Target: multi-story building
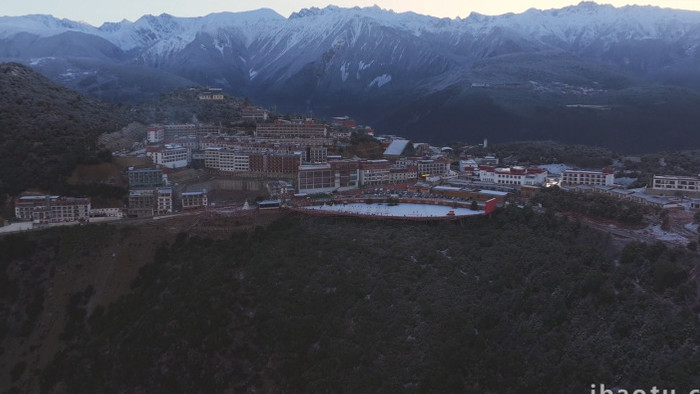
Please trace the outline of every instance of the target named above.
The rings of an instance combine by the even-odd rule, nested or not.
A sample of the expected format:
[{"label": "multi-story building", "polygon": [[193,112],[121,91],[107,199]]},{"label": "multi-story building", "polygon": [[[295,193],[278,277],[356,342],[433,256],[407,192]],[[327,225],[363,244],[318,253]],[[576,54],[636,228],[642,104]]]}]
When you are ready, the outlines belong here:
[{"label": "multi-story building", "polygon": [[569,185],[612,185],[614,182],[614,170],[606,168],[601,171],[573,170],[566,170],[562,172],[561,184],[566,186]]},{"label": "multi-story building", "polygon": [[246,121],[259,122],[266,122],[269,116],[268,112],[258,107],[252,106],[246,106],[241,111],[241,116],[242,120]]},{"label": "multi-story building", "polygon": [[368,186],[386,184],[390,182],[390,161],[383,159],[378,160],[367,160],[361,161],[359,166],[360,174],[360,185],[370,185]]},{"label": "multi-story building", "polygon": [[532,186],[539,186],[546,184],[547,170],[540,168],[527,168],[518,166],[506,168],[499,168],[491,166],[480,166],[478,170],[479,178],[480,182],[486,182],[511,185]]},{"label": "multi-story building", "polygon": [[172,213],[173,209],[173,193],[171,188],[153,188],[151,189],[133,189],[129,191],[127,214],[130,216],[143,217]]},{"label": "multi-story building", "polygon": [[342,190],[358,188],[360,184],[359,182],[360,176],[360,162],[355,160],[331,160],[329,163],[333,172],[335,184],[338,190]]},{"label": "multi-story building", "polygon": [[221,148],[207,148],[204,153],[204,159],[205,167],[222,171],[231,172],[246,172],[250,170],[250,155],[239,151],[232,150],[228,150]]},{"label": "multi-story building", "polygon": [[449,168],[450,162],[447,160],[441,158],[439,159],[417,160],[416,164],[418,173],[421,176],[440,176],[445,175],[449,172]]},{"label": "multi-story building", "polygon": [[277,174],[281,175],[288,174],[295,174],[297,171],[301,163],[302,155],[300,151],[298,154],[292,154],[274,153],[266,155],[267,161],[267,166],[264,171],[266,174]]},{"label": "multi-story building", "polygon": [[127,213],[128,216],[137,217],[152,217],[155,211],[156,199],[155,189],[141,189],[137,190],[129,190]]},{"label": "multi-story building", "polygon": [[204,154],[204,161],[205,167],[221,171],[232,172],[243,172],[263,174],[295,174],[301,162],[302,153],[251,152],[246,152],[238,150],[228,150],[221,148],[207,148]]},{"label": "multi-story building", "polygon": [[658,175],[654,175],[652,181],[651,186],[647,187],[646,191],[648,194],[659,195],[669,195],[673,196],[678,195],[693,197],[700,197],[700,176],[695,177],[691,176]]},{"label": "multi-story building", "polygon": [[183,209],[191,209],[208,206],[208,199],[207,195],[206,190],[201,191],[193,192],[185,192],[181,193],[181,203]]},{"label": "multi-story building", "polygon": [[329,192],[334,190],[335,184],[335,179],[329,163],[322,164],[314,164],[300,165],[298,169],[298,188],[300,193],[317,192]]},{"label": "multi-story building", "polygon": [[256,153],[250,154],[249,160],[250,172],[263,173],[267,167],[266,153],[258,152],[260,153]]},{"label": "multi-story building", "polygon": [[161,125],[156,125],[148,128],[147,131],[147,140],[149,144],[153,144],[162,143],[165,137],[165,127]]},{"label": "multi-story building", "polygon": [[155,168],[146,168],[142,169],[128,169],[127,174],[129,184],[129,188],[150,188],[162,186],[164,185],[163,172],[161,169]]},{"label": "multi-story building", "polygon": [[21,220],[32,221],[36,223],[47,223],[72,222],[89,219],[91,208],[91,200],[88,198],[74,198],[68,197],[40,195],[42,196],[25,196],[19,197],[14,200],[15,208],[15,216]]},{"label": "multi-story building", "polygon": [[258,138],[269,139],[290,139],[323,138],[327,137],[327,128],[322,124],[315,123],[312,119],[304,119],[306,120],[289,121],[277,120],[271,123],[261,123],[256,126],[255,136]]},{"label": "multi-story building", "polygon": [[349,160],[336,160],[321,164],[301,165],[298,169],[298,188],[300,193],[317,192],[323,192],[340,191],[354,189],[359,187],[360,165],[359,161]]},{"label": "multi-story building", "polygon": [[311,163],[322,163],[328,161],[328,151],[327,147],[323,146],[313,146],[308,148],[308,161]]},{"label": "multi-story building", "polygon": [[411,181],[415,181],[417,178],[417,166],[409,166],[407,167],[399,167],[393,168],[395,167],[390,168],[390,183],[401,183]]},{"label": "multi-story building", "polygon": [[181,146],[167,144],[162,147],[148,147],[146,154],[152,159],[155,164],[170,168],[177,168],[186,167],[191,161],[191,150]]},{"label": "multi-story building", "polygon": [[172,189],[168,188],[157,188],[156,191],[157,197],[156,214],[164,214],[173,212],[173,194]]}]

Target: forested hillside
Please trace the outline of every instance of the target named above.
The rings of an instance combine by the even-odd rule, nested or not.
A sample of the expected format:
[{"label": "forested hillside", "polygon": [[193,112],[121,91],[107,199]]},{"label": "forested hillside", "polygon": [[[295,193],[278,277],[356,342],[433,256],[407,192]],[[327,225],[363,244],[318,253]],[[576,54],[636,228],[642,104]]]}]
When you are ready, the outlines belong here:
[{"label": "forested hillside", "polygon": [[77,164],[91,164],[112,160],[111,152],[98,144],[98,137],[103,134],[116,132],[131,122],[138,122],[143,125],[154,123],[184,123],[199,121],[228,126],[231,121],[240,120],[240,107],[248,102],[242,99],[232,98],[215,102],[197,100],[201,87],[184,88],[161,96],[158,100],[128,106],[107,104],[58,85],[24,65],[13,63],[5,63],[0,66],[0,107],[2,111],[0,118],[0,199],[4,194],[13,195],[32,188],[59,194],[79,194],[86,191],[88,195],[119,194],[114,190],[101,190],[109,187],[102,185],[83,186],[67,185],[65,181]]},{"label": "forested hillside", "polygon": [[120,107],[107,105],[55,84],[26,66],[13,63],[0,64],[0,107],[2,111],[0,118],[0,196],[7,194],[13,195],[28,188],[50,189],[60,184],[63,177],[67,177],[77,164],[103,161],[111,158],[110,152],[101,151],[97,145],[97,135],[114,131],[127,124]]},{"label": "forested hillside", "polygon": [[[110,392],[442,392],[531,393],[589,392],[592,382],[621,387],[698,387],[697,367],[700,363],[697,280],[693,274],[699,258],[685,249],[632,243],[620,253],[614,241],[573,221],[512,207],[490,218],[480,217],[452,223],[420,224],[289,216],[253,231],[236,231],[223,240],[184,233],[155,249],[152,262],[141,268],[129,291],[109,306],[95,304],[98,283],[78,284],[64,307],[63,334],[54,354],[37,364],[33,355],[46,350],[47,344],[38,342],[17,360],[5,360],[15,391]],[[0,243],[3,269],[12,272],[29,264],[51,271],[71,269],[71,253],[96,253],[95,265],[103,264],[100,252],[81,252],[81,247],[5,252],[21,242],[10,243]],[[41,297],[28,297],[15,307],[42,318]],[[2,331],[2,344],[17,340],[23,326],[22,321]],[[130,245],[144,236],[118,232],[109,237]],[[12,288],[27,272],[4,278],[3,288]],[[29,242],[40,242],[45,235],[23,235]],[[61,246],[63,234],[53,232],[53,242]],[[89,226],[74,231],[92,232]]]}]

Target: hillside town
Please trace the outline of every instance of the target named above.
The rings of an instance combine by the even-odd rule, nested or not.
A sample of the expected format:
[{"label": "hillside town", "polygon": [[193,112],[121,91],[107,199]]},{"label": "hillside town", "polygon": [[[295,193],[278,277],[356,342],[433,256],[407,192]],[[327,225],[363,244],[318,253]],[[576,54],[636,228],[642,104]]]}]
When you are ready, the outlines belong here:
[{"label": "hillside town", "polygon": [[[700,177],[657,175],[645,189],[628,189],[616,182],[615,168],[578,169],[565,165],[506,165],[493,155],[472,156],[467,148],[456,152],[452,147],[437,147],[392,135],[375,136],[372,128],[359,125],[349,116],[335,117],[328,122],[306,117],[279,117],[260,107],[249,105],[241,107],[239,126],[226,126],[196,122],[183,124],[154,124],[147,127],[145,136],[130,147],[113,152],[113,156],[136,165],[126,167],[123,176],[129,184],[124,206],[93,207],[90,198],[55,196],[26,193],[14,199],[15,219],[21,223],[2,231],[33,228],[54,224],[79,223],[135,218],[151,218],[194,210],[236,206],[240,209],[294,207],[337,201],[370,201],[390,197],[403,199],[418,198],[424,203],[470,207],[474,210],[484,210],[487,201],[494,201],[499,207],[510,203],[522,205],[541,188],[554,186],[586,193],[599,193],[663,209],[700,210]],[[362,158],[348,149],[358,140],[370,141],[381,146],[381,153]],[[212,198],[212,194],[222,190],[245,190],[257,192],[256,201]],[[208,89],[197,95],[199,101],[225,100],[217,89]],[[479,147],[488,152],[487,139]]]}]

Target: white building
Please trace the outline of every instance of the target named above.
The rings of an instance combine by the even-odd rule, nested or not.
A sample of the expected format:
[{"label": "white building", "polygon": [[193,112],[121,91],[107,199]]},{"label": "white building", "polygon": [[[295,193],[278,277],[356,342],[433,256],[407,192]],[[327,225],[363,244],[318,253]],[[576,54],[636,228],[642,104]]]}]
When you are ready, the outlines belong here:
[{"label": "white building", "polygon": [[180,168],[185,167],[191,163],[191,150],[181,146],[165,144],[165,146],[148,148],[146,154],[152,159],[155,164],[170,168]]},{"label": "white building", "polygon": [[411,181],[415,181],[417,178],[417,170],[415,166],[409,167],[394,167],[390,168],[390,183],[401,183]]},{"label": "white building", "polygon": [[417,168],[417,173],[421,176],[440,176],[445,175],[449,173],[449,161],[442,159],[430,159],[428,160],[419,160],[416,162]]},{"label": "white building", "polygon": [[385,184],[389,183],[391,178],[390,173],[390,164],[388,160],[382,159],[377,160],[367,160],[360,162],[359,169],[359,180],[361,185],[369,185],[369,186]]},{"label": "white building", "polygon": [[506,168],[499,168],[491,166],[479,166],[479,180],[483,182],[512,185],[531,186],[540,186],[546,184],[547,170],[540,168],[527,168],[518,166]]},{"label": "white building", "polygon": [[15,210],[15,216],[21,220],[30,220],[36,223],[48,223],[71,222],[89,219],[91,208],[91,200],[88,198],[76,198],[56,196],[43,196],[22,196],[14,200]]},{"label": "white building", "polygon": [[207,148],[204,153],[205,167],[228,172],[245,172],[250,171],[250,154],[239,152],[232,150],[228,150],[221,148]]},{"label": "white building", "polygon": [[604,185],[613,185],[614,181],[614,170],[610,169],[604,169],[601,171],[573,170],[566,170],[562,172],[561,184],[566,186],[569,185],[589,185],[593,186]]},{"label": "white building", "polygon": [[660,175],[655,175],[653,177],[651,186],[647,188],[647,193],[658,195],[684,195],[694,197],[700,197],[700,177],[686,176]]}]

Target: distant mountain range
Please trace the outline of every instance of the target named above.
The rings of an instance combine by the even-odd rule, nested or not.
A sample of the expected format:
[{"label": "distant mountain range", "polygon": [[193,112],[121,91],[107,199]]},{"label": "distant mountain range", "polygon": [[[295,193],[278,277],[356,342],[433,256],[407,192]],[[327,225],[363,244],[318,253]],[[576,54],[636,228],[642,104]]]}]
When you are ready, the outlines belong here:
[{"label": "distant mountain range", "polygon": [[99,27],[43,15],[0,18],[0,60],[24,62],[66,86],[109,100],[145,100],[177,87],[195,84],[225,88],[228,93],[285,111],[325,116],[348,114],[386,133],[396,133],[434,142],[526,139],[553,139],[571,143],[593,143],[629,152],[700,144],[693,125],[700,117],[694,113],[700,102],[700,13],[650,7],[629,6],[621,8],[584,2],[562,9],[491,16],[473,14],[464,19],[442,19],[410,13],[397,13],[376,8],[307,8],[286,18],[268,9],[239,13],[222,13],[194,18],[177,18],[169,15],[145,16],[134,22],[107,23]]}]

